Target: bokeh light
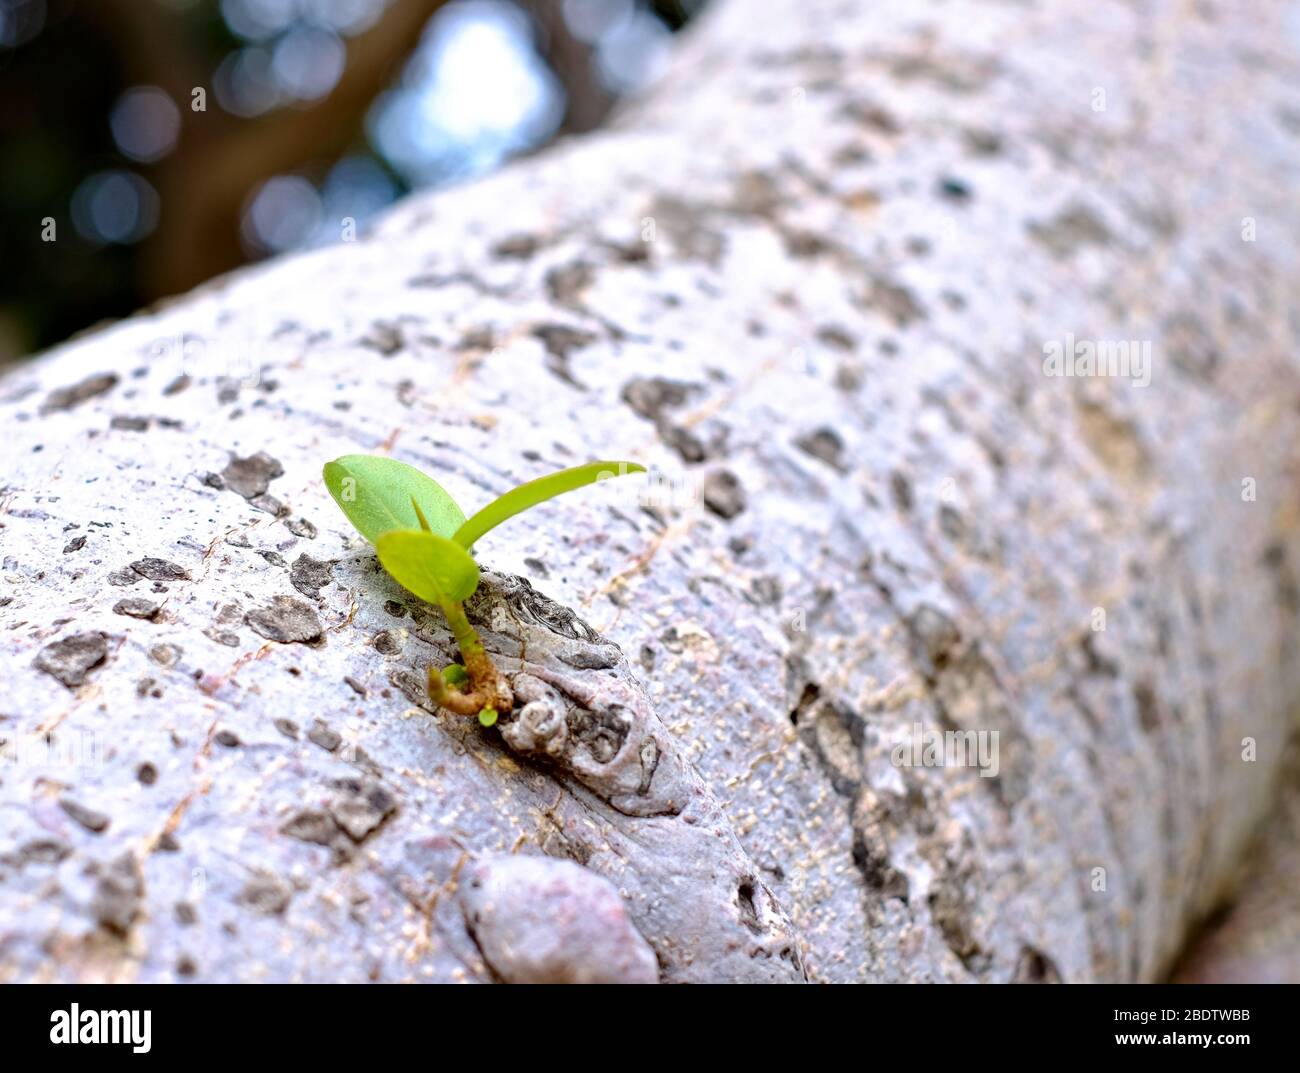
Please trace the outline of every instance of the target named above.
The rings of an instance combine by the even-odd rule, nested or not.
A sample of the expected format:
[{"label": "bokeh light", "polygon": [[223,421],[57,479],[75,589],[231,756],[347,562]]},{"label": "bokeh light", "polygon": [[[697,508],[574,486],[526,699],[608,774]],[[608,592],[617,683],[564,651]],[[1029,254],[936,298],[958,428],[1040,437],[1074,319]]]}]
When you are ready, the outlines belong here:
[{"label": "bokeh light", "polygon": [[93,173],[78,186],[71,199],[71,213],[74,227],[83,238],[95,244],[128,244],[138,241],[153,231],[158,219],[159,201],[157,193],[146,180],[132,172],[118,169]]},{"label": "bokeh light", "polygon": [[638,10],[611,25],[597,40],[595,61],[598,74],[609,90],[620,94],[643,90],[659,79],[666,71],[670,54],[671,33],[664,23],[650,13]]},{"label": "bokeh light", "polygon": [[44,26],[46,19],[46,0],[0,0],[0,48],[16,48],[35,38]]},{"label": "bokeh light", "polygon": [[531,20],[516,6],[494,0],[460,0],[443,8],[431,21],[418,50],[406,68],[399,87],[381,96],[372,108],[368,125],[372,143],[413,186],[490,171],[508,155],[544,141],[558,126],[563,114],[563,89],[537,53]]},{"label": "bokeh light", "polygon": [[110,124],[114,139],[120,151],[132,160],[148,163],[161,159],[174,148],[179,136],[181,119],[178,107],[163,90],[154,86],[138,86],[130,89],[119,98],[110,114]]},{"label": "bokeh light", "polygon": [[333,241],[340,237],[342,219],[349,217],[361,224],[397,198],[399,192],[397,184],[373,157],[358,155],[340,160],[331,170],[323,185],[324,219],[322,225],[321,241]]},{"label": "bokeh light", "polygon": [[341,39],[333,30],[309,24],[294,26],[275,45],[271,63],[271,73],[277,84],[284,92],[300,100],[314,100],[325,96],[334,88],[344,69],[346,49]]},{"label": "bokeh light", "polygon": [[271,54],[264,47],[251,46],[229,54],[221,63],[214,75],[213,86],[217,101],[224,110],[243,118],[252,118],[270,111],[281,103],[282,93],[273,76]]},{"label": "bokeh light", "polygon": [[588,44],[595,44],[618,25],[631,17],[636,7],[635,0],[563,0],[562,12],[570,31],[575,38]]},{"label": "bokeh light", "polygon": [[354,35],[367,29],[376,22],[386,6],[384,0],[315,0],[309,5],[313,15],[320,22],[347,36]]},{"label": "bokeh light", "polygon": [[281,175],[267,180],[252,195],[243,218],[242,237],[253,254],[281,252],[307,243],[320,227],[322,219],[322,206],[320,196],[311,182],[298,175]]},{"label": "bokeh light", "polygon": [[264,42],[296,25],[315,25],[328,28],[343,35],[354,35],[372,26],[386,7],[385,0],[221,0],[221,13],[231,32],[249,42]]},{"label": "bokeh light", "polygon": [[298,0],[221,0],[221,13],[231,32],[248,41],[263,41],[286,29],[298,15]]}]

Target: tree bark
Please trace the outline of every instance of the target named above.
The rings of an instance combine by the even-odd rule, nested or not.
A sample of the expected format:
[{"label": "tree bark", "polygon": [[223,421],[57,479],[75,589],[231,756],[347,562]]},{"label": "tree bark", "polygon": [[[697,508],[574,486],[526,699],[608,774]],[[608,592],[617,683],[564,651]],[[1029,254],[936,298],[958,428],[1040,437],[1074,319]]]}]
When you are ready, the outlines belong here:
[{"label": "tree bark", "polygon": [[[7,676],[0,818],[0,974],[13,979],[402,980],[514,979],[1149,980],[1165,974],[1189,930],[1216,904],[1271,801],[1298,691],[1296,648],[1297,209],[1288,180],[1300,165],[1295,59],[1280,2],[1254,5],[1249,20],[1209,3],[874,3],[782,2],[713,6],[689,35],[665,84],[613,124],[469,186],[408,199],[362,240],[248,269],[44,356],[4,380],[0,645]],[[389,580],[324,492],[321,463],[346,452],[387,453],[428,470],[471,510],[518,481],[591,458],[638,458],[657,467],[657,480],[620,479],[524,514],[481,542],[486,581],[469,610],[526,706],[490,730],[434,710],[421,693],[425,668],[453,655],[443,620]],[[1150,342],[1149,386],[1138,376],[1046,376],[1045,347],[1073,340]],[[987,736],[981,764],[905,764],[914,736],[966,730]],[[610,920],[599,945],[584,930],[594,913]]]},{"label": "tree bark", "polygon": [[1258,842],[1244,860],[1234,897],[1212,917],[1203,933],[1187,948],[1171,977],[1175,983],[1279,983],[1300,984],[1300,890],[1296,884],[1300,873],[1300,740],[1293,740],[1285,767],[1282,795]]}]

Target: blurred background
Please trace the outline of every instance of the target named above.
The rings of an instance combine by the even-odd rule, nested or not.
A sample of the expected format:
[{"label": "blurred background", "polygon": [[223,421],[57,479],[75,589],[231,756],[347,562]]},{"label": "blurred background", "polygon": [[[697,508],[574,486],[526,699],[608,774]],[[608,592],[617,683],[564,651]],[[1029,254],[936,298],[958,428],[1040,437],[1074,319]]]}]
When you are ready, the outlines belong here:
[{"label": "blurred background", "polygon": [[374,214],[411,189],[454,183],[494,169],[511,157],[600,124],[619,97],[651,85],[664,71],[671,35],[702,8],[706,0],[0,0],[0,369],[105,318],[116,318],[244,263],[292,249],[341,241],[350,219],[358,232]]}]

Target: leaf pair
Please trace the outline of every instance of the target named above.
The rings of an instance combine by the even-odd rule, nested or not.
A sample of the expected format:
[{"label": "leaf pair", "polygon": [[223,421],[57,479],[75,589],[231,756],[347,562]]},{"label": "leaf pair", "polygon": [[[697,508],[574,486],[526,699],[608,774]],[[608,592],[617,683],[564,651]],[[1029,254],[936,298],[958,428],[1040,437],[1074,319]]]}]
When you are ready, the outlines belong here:
[{"label": "leaf pair", "polygon": [[357,530],[375,545],[381,563],[400,584],[421,598],[440,605],[466,600],[478,586],[479,570],[469,552],[478,539],[505,520],[555,496],[613,476],[645,471],[643,466],[629,462],[594,462],[550,474],[511,489],[468,519],[453,498],[438,483],[415,468],[389,458],[349,454],[324,465],[324,479],[330,493]]}]

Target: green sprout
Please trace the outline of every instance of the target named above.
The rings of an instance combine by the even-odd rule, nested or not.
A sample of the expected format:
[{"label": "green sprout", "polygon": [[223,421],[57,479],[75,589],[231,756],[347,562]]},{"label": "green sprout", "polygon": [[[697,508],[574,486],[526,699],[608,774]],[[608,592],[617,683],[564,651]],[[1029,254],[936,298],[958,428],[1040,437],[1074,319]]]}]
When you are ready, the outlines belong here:
[{"label": "green sprout", "polygon": [[612,477],[645,471],[645,467],[633,462],[598,461],[559,471],[515,487],[467,519],[458,504],[436,481],[413,467],[383,456],[346,455],[324,465],[323,477],[328,490],[353,526],[374,545],[383,568],[405,589],[442,609],[464,662],[428,672],[428,693],[436,704],[458,714],[477,717],[486,728],[514,706],[510,687],[493,663],[462,607],[479,585],[479,568],[471,554],[475,541],[510,517],[563,493]]}]

